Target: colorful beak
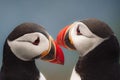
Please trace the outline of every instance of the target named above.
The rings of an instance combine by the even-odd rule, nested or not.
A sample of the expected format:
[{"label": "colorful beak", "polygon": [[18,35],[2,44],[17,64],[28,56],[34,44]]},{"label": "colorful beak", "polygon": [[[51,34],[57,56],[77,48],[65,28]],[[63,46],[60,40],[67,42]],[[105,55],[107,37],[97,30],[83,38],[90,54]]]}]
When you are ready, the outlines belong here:
[{"label": "colorful beak", "polygon": [[54,45],[56,49],[56,54],[53,60],[50,60],[50,62],[58,64],[60,64],[64,65],[64,57],[63,52],[59,45],[55,42],[53,43],[56,45]]},{"label": "colorful beak", "polygon": [[66,32],[69,27],[70,26],[67,26],[61,30],[58,34],[56,41],[59,45],[65,47],[66,49],[65,40],[64,42]]},{"label": "colorful beak", "polygon": [[70,35],[69,34],[71,26],[72,25],[69,25],[64,28],[59,32],[56,40],[57,44],[59,44],[59,45],[64,47],[65,48],[72,50],[75,50],[75,48],[73,44],[73,42]]},{"label": "colorful beak", "polygon": [[52,39],[51,41],[51,45],[49,50],[45,52],[40,55],[42,60],[44,60],[52,63],[64,65],[64,57],[62,49],[60,48],[58,44],[56,44],[56,41],[55,43]]}]

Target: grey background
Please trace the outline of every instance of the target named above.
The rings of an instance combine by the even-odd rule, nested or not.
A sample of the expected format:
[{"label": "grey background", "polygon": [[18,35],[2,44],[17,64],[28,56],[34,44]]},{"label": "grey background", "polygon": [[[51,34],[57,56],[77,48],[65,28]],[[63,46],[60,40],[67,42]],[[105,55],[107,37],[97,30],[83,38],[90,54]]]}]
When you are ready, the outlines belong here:
[{"label": "grey background", "polygon": [[[97,18],[107,23],[108,23],[115,33],[118,38],[119,42],[120,40],[120,1],[118,0],[0,0],[0,65],[1,67],[2,57],[2,51],[4,42],[8,34],[18,25],[24,22],[34,22],[41,25],[45,27],[48,32],[55,38],[60,29],[69,24],[75,21],[88,18]],[[69,79],[72,69],[78,58],[78,56],[76,52],[65,50],[67,49],[63,49],[65,54],[65,64],[64,66],[55,64],[49,63],[39,60],[36,61],[37,65],[41,72],[45,75],[48,80],[69,80]]]}]

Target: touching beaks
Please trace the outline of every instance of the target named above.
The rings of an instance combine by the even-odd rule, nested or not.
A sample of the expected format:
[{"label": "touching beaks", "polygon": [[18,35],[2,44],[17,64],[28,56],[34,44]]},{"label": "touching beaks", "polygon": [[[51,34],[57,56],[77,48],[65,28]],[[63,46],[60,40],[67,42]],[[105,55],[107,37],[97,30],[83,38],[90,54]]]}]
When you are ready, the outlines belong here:
[{"label": "touching beaks", "polygon": [[69,30],[70,32],[71,25],[68,25],[62,29],[58,34],[57,36],[56,43],[60,45],[60,46],[64,46],[63,47],[71,50],[75,50],[75,48],[73,44],[73,42],[70,35],[69,34]]}]

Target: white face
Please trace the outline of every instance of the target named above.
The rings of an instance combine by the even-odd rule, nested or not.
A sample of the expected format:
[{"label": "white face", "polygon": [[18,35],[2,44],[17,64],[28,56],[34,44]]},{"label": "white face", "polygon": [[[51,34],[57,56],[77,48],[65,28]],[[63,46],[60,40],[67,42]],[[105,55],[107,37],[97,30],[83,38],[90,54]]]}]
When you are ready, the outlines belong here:
[{"label": "white face", "polygon": [[[71,26],[70,32],[69,33],[69,37],[70,35],[73,42],[73,44],[77,50],[78,51],[79,51],[80,56],[85,56],[86,54],[97,46],[105,40],[108,38],[104,39],[99,37],[91,32],[89,29],[84,23],[80,22],[74,22]],[[80,31],[81,34],[79,34]]]},{"label": "white face", "polygon": [[50,44],[48,39],[41,33],[36,32],[34,33],[29,33],[22,36],[12,41],[7,40],[8,44],[9,45],[11,50],[14,54],[15,56],[24,61],[28,61],[37,56],[38,56],[43,52],[49,49]]}]

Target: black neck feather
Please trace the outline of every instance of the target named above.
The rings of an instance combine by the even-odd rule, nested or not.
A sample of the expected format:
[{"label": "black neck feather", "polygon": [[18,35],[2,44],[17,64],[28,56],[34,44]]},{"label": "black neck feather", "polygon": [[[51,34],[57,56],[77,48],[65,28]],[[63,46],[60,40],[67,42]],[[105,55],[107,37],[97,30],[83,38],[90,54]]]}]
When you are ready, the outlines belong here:
[{"label": "black neck feather", "polygon": [[34,60],[30,61],[23,61],[19,59],[14,55],[10,49],[10,48],[7,43],[7,41],[4,46],[3,55],[3,61],[1,71],[2,80],[38,80],[39,78],[39,72],[35,64],[35,61]]},{"label": "black neck feather", "polygon": [[111,36],[110,39],[107,40],[102,43],[93,50],[88,53],[85,57],[79,58],[79,59],[76,66],[76,70],[79,75],[80,73],[80,75],[82,79],[83,80],[116,80],[120,79],[120,73],[119,58],[119,50],[120,48],[117,40],[115,36]]}]

